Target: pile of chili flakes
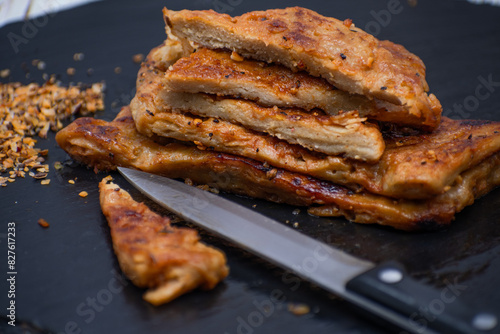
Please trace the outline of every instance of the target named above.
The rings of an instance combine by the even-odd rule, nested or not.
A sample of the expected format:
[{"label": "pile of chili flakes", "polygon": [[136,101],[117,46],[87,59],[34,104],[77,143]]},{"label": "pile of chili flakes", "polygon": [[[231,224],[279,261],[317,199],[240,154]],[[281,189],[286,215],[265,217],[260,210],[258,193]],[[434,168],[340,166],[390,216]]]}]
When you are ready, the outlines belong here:
[{"label": "pile of chili flakes", "polygon": [[49,171],[49,165],[44,163],[48,150],[42,150],[35,147],[37,140],[32,137],[37,135],[41,138],[46,138],[48,131],[57,131],[63,127],[62,120],[76,114],[87,115],[104,109],[103,95],[104,83],[95,83],[89,86],[79,84],[74,86],[64,87],[58,85],[53,77],[41,86],[35,83],[24,85],[20,83],[0,83],[0,186],[4,186],[20,177],[24,178],[27,174],[36,179],[44,179],[41,184],[47,184],[51,181],[46,178]]}]

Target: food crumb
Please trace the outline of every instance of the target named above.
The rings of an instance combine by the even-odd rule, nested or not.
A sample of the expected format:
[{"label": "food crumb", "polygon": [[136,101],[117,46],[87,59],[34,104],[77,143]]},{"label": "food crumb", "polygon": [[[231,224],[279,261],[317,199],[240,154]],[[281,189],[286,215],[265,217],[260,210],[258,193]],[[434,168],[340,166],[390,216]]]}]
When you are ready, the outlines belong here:
[{"label": "food crumb", "polygon": [[134,63],[138,64],[142,62],[144,58],[144,54],[141,53],[133,55],[132,59]]},{"label": "food crumb", "polygon": [[353,22],[352,23],[352,19],[345,19],[343,22],[344,25],[348,28],[350,28]]},{"label": "food crumb", "polygon": [[40,70],[45,70],[46,66],[46,63],[43,61],[39,60],[36,65],[37,69]]},{"label": "food crumb", "polygon": [[301,316],[309,313],[310,312],[310,308],[308,305],[301,303],[288,303],[287,308],[289,312],[297,316]]},{"label": "food crumb", "polygon": [[301,211],[300,209],[294,209],[292,212],[293,215],[299,215]]},{"label": "food crumb", "polygon": [[0,77],[3,78],[7,78],[10,74],[10,69],[4,69],[0,71]]},{"label": "food crumb", "polygon": [[296,228],[300,227],[299,226],[299,224],[300,223],[297,222],[293,223],[293,227]]},{"label": "food crumb", "polygon": [[41,218],[39,220],[38,218],[38,223],[41,227],[48,228],[50,225],[45,219]]},{"label": "food crumb", "polygon": [[75,68],[71,67],[67,68],[67,71],[66,71],[69,76],[73,76],[76,72]]},{"label": "food crumb", "polygon": [[244,58],[240,55],[234,51],[231,54],[231,59],[235,61],[240,62],[244,60]]},{"label": "food crumb", "polygon": [[[94,84],[90,87],[81,85],[66,87],[62,87],[57,84],[55,78],[53,77],[42,85],[34,83],[25,86],[18,82],[0,84],[0,135],[0,174],[6,172],[14,172],[12,177],[0,176],[0,186],[6,186],[8,182],[14,182],[16,177],[24,177],[23,171],[30,176],[39,179],[45,178],[49,169],[49,165],[42,165],[45,159],[41,156],[48,155],[48,150],[42,150],[34,146],[38,141],[32,137],[36,135],[42,138],[47,136],[48,130],[57,131],[63,127],[62,120],[76,114],[85,115],[104,109],[103,95],[104,87],[103,83]],[[31,62],[39,64],[38,60]]]},{"label": "food crumb", "polygon": [[84,54],[82,53],[76,53],[73,55],[73,59],[76,61],[80,61],[84,59]]},{"label": "food crumb", "polygon": [[412,7],[416,7],[418,4],[418,0],[407,0],[409,6]]},{"label": "food crumb", "polygon": [[83,198],[87,197],[88,195],[89,194],[85,191],[83,191],[79,193],[79,196]]},{"label": "food crumb", "polygon": [[68,180],[68,183],[73,184],[75,184],[75,181],[73,180]]},{"label": "food crumb", "polygon": [[41,181],[42,186],[43,185],[47,185],[50,184],[50,179],[45,179]]},{"label": "food crumb", "polygon": [[115,67],[114,71],[116,75],[117,74],[120,74],[122,72],[122,68],[120,67]]},{"label": "food crumb", "polygon": [[210,187],[209,192],[216,194],[219,194],[220,193],[218,189],[216,188]]}]

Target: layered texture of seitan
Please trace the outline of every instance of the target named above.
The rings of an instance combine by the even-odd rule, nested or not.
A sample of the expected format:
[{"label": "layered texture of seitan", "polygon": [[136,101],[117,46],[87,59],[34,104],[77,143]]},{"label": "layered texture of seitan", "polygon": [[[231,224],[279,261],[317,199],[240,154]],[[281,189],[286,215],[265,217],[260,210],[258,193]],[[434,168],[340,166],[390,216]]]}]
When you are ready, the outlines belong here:
[{"label": "layered texture of seitan", "polygon": [[312,176],[346,186],[355,191],[365,190],[373,193],[395,198],[424,199],[443,193],[456,182],[462,172],[474,166],[500,149],[500,123],[485,121],[457,121],[444,118],[439,128],[431,133],[421,133],[411,130],[404,131],[400,129],[384,131],[386,149],[377,163],[369,163],[346,158],[341,156],[320,154],[276,138],[221,119],[210,117],[202,118],[188,114],[171,112],[171,106],[159,100],[163,89],[163,75],[161,61],[151,62],[149,56],[139,72],[137,84],[137,93],[131,103],[135,124],[139,132],[147,136],[161,136],[194,143],[201,149],[213,150],[246,157],[280,168]]},{"label": "layered texture of seitan", "polygon": [[[188,114],[204,117],[212,117],[238,125],[254,131],[266,133],[292,144],[297,144],[310,150],[331,155],[343,155],[353,159],[374,162],[380,159],[385,147],[384,141],[377,125],[366,122],[366,118],[361,118],[357,111],[351,111],[337,115],[326,115],[320,110],[311,113],[298,108],[286,107],[287,108],[266,107],[249,100],[215,96],[206,94],[173,91],[167,86],[168,81],[163,74],[169,75],[170,69],[163,71],[171,61],[166,61],[166,65],[154,60],[152,55],[142,66],[139,77],[144,76],[137,86],[137,94],[135,99],[139,99],[149,92],[154,91],[154,100],[148,110],[152,113],[153,106],[160,106],[155,108],[154,117],[158,124],[162,123],[163,118],[180,119],[179,115],[163,115],[167,113]],[[181,129],[172,129],[171,123],[164,127],[152,130],[159,135],[179,139],[203,142],[196,130],[191,134],[195,137],[184,137]],[[166,44],[155,49],[154,54],[166,54],[174,61],[181,52],[174,53],[161,50],[171,47]],[[132,101],[133,109],[136,110],[137,101]],[[139,131],[144,132],[148,131],[139,125]],[[149,69],[152,73],[147,73]]]},{"label": "layered texture of seitan", "polygon": [[136,286],[150,289],[144,295],[144,299],[155,306],[166,303],[195,288],[212,289],[229,274],[225,255],[220,251],[201,243],[197,231],[193,229],[173,227],[168,217],[164,217],[150,210],[145,204],[134,201],[131,195],[105,177],[99,184],[101,210],[107,219],[110,228],[114,251],[117,256],[121,268]]},{"label": "layered texture of seitan", "polygon": [[365,122],[366,118],[360,118],[356,111],[344,113],[334,116],[325,115],[320,112],[308,113],[296,108],[263,107],[253,102],[241,99],[221,98],[204,94],[180,93],[162,89],[159,95],[158,102],[169,107],[160,112],[187,113],[202,117],[210,117],[230,122],[258,132],[263,132],[292,144],[297,144],[310,150],[331,155],[341,155],[358,160],[374,162],[380,159],[385,147],[384,140],[377,126]]},{"label": "layered texture of seitan", "polygon": [[[72,158],[98,170],[112,170],[119,166],[129,167],[173,178],[188,178],[199,184],[206,184],[224,191],[300,206],[307,206],[312,214],[326,216],[343,216],[355,222],[367,224],[381,224],[409,231],[433,229],[450,224],[456,213],[474,202],[475,198],[482,196],[500,184],[500,154],[495,153],[475,166],[461,173],[454,184],[443,193],[426,200],[393,199],[364,191],[354,192],[342,186],[299,173],[295,173],[247,158],[208,150],[202,150],[184,143],[173,142],[166,144],[157,142],[138,133],[135,127],[130,108],[125,107],[113,122],[108,122],[91,118],[81,118],[76,120],[57,134],[57,142]],[[129,205],[117,212],[130,209]]]},{"label": "layered texture of seitan", "polygon": [[337,88],[346,92],[365,96],[371,99],[379,99],[405,108],[408,114],[421,120],[422,127],[432,130],[439,125],[441,106],[435,95],[427,93],[429,88],[425,78],[425,67],[422,61],[403,47],[388,41],[380,41],[373,36],[354,26],[350,20],[343,21],[323,16],[306,8],[294,7],[291,8],[249,12],[238,17],[233,17],[210,10],[206,11],[172,11],[164,8],[164,17],[167,28],[167,33],[211,49],[226,49],[231,50],[246,58],[250,58],[272,63],[279,63],[293,70],[303,70],[314,76],[321,77]]},{"label": "layered texture of seitan", "polygon": [[163,82],[170,91],[189,93],[205,93],[220,96],[227,96],[254,101],[263,106],[287,108],[295,107],[310,111],[314,109],[319,109],[330,115],[336,115],[340,112],[357,110],[360,116],[380,121],[409,126],[416,128],[426,128],[425,121],[407,112],[406,107],[393,104],[376,98],[370,99],[362,95],[349,93],[336,88],[324,79],[312,76],[304,71],[295,71],[278,64],[270,64],[265,62],[242,58],[236,53],[225,50],[213,50],[201,47],[187,57],[180,58],[166,73]]}]

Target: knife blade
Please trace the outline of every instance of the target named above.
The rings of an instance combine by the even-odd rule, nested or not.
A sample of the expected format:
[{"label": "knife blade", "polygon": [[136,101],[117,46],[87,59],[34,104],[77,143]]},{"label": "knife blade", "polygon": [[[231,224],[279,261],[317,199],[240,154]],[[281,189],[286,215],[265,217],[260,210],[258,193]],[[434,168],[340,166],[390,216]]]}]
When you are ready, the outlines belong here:
[{"label": "knife blade", "polygon": [[256,212],[216,195],[171,179],[127,168],[118,167],[119,172],[137,189],[152,200],[185,219],[281,267],[286,269],[382,319],[387,321],[410,333],[498,333],[498,311],[473,309],[454,296],[446,289],[438,290],[420,283],[409,276],[402,265],[393,261],[377,264],[357,258],[310,237]]}]

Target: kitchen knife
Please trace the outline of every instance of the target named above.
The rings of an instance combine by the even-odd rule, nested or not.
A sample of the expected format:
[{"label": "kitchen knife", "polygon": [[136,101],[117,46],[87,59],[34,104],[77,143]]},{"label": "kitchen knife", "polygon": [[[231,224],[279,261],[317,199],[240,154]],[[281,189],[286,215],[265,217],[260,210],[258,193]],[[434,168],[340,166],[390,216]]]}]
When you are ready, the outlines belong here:
[{"label": "kitchen knife", "polygon": [[401,328],[403,332],[420,333],[499,333],[497,310],[475,310],[463,303],[453,291],[453,286],[438,290],[420,283],[410,277],[398,262],[389,262],[378,265],[356,258],[249,209],[216,195],[171,179],[131,169],[119,167],[119,172],[135,187],[145,195],[164,207],[190,221],[285,269],[289,270],[371,313]]}]

